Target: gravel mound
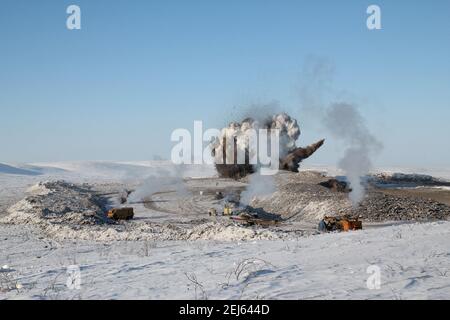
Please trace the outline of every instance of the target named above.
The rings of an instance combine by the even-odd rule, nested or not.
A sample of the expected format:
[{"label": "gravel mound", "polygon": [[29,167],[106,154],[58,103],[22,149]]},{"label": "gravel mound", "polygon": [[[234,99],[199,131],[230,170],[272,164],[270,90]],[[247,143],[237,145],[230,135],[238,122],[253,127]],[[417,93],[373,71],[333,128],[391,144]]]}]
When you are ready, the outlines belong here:
[{"label": "gravel mound", "polygon": [[282,172],[276,175],[277,187],[277,191],[271,195],[266,197],[254,199],[251,203],[252,207],[261,208],[270,213],[280,214],[282,219],[297,222],[303,221],[316,222],[321,219],[326,215],[334,215],[338,212],[351,209],[351,204],[348,198],[348,194],[343,192],[337,192],[320,184],[327,182],[330,178],[320,173],[307,171],[298,173]]},{"label": "gravel mound", "polygon": [[375,174],[368,177],[368,182],[374,185],[377,185],[383,187],[387,187],[391,186],[396,187],[403,187],[426,186],[450,186],[450,181],[443,179],[432,177],[434,176],[420,174],[386,173],[378,173],[380,174]]},{"label": "gravel mound", "polygon": [[42,220],[51,224],[61,224],[73,226],[88,225],[95,225],[104,224],[110,222],[104,213],[104,202],[101,198],[96,196],[89,186],[85,185],[77,185],[61,181],[56,181],[52,182],[42,182],[28,189],[29,195],[8,210],[11,214],[4,218],[2,222],[19,223],[38,223]]},{"label": "gravel mound", "polygon": [[380,192],[373,192],[365,199],[357,209],[353,210],[353,213],[361,216],[363,220],[372,221],[419,221],[442,220],[450,219],[450,208],[448,205],[437,202],[430,199],[425,199],[413,197],[402,197],[384,194]]}]

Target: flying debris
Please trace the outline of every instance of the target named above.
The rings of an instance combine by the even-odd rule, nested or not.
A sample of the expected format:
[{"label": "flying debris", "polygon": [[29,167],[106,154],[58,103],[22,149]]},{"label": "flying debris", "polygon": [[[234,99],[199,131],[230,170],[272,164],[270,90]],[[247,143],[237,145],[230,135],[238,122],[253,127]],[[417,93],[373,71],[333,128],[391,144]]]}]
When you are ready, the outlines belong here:
[{"label": "flying debris", "polygon": [[[259,161],[254,162],[250,160],[256,158],[255,151],[249,148],[249,141],[254,138],[253,134],[260,129],[272,130],[279,129],[279,169],[288,171],[297,172],[301,161],[309,157],[313,154],[323,145],[325,140],[321,140],[304,148],[296,146],[296,142],[301,133],[297,120],[292,118],[287,113],[280,113],[269,117],[264,121],[260,122],[252,118],[247,118],[240,122],[233,122],[221,130],[221,135],[210,144],[212,150],[212,154],[216,160],[215,165],[220,176],[238,179],[256,172],[259,165]],[[244,155],[244,161],[238,161],[238,154]],[[271,146],[269,140],[267,145]]]},{"label": "flying debris", "polygon": [[304,148],[300,147],[289,153],[287,156],[280,160],[280,169],[289,171],[298,172],[298,167],[299,169],[300,162],[309,157],[314,153],[324,144],[325,140],[323,139],[319,141]]}]

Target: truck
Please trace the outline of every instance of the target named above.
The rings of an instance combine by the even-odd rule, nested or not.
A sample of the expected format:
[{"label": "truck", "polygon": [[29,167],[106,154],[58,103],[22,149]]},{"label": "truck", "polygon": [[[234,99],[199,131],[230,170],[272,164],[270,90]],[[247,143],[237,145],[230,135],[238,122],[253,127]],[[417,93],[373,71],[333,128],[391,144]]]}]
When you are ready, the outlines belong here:
[{"label": "truck", "polygon": [[334,216],[330,217],[326,216],[319,222],[318,230],[322,232],[342,231],[345,232],[352,230],[362,230],[362,223],[358,217],[354,218],[347,216]]},{"label": "truck", "polygon": [[107,217],[114,220],[129,220],[133,218],[134,216],[134,212],[133,208],[129,207],[126,207],[122,208],[114,208],[108,211],[107,213]]}]

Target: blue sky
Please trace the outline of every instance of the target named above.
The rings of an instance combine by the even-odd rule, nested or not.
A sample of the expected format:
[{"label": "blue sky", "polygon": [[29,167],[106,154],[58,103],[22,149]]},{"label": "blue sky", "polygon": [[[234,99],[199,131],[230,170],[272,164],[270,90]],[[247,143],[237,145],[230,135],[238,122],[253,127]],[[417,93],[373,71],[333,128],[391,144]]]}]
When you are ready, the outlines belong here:
[{"label": "blue sky", "polygon": [[[325,59],[335,66],[332,88],[338,98],[350,99],[357,104],[373,134],[383,143],[384,149],[374,161],[378,165],[445,166],[450,158],[450,21],[450,1],[250,1],[103,1],[44,1],[1,0],[0,8],[0,162],[23,162],[77,160],[149,160],[155,155],[170,157],[170,133],[177,128],[193,128],[193,120],[203,120],[206,127],[221,127],[232,118],[231,114],[249,105],[277,101],[280,106],[298,119],[303,131],[298,144],[307,144],[328,135],[301,113],[299,88],[302,82],[302,68],[311,56]],[[332,138],[310,162],[334,165],[342,149]],[[366,27],[366,8],[374,2],[382,9],[382,31],[369,31]],[[82,30],[69,31],[66,27],[66,7],[71,4],[80,5],[82,14]]]}]

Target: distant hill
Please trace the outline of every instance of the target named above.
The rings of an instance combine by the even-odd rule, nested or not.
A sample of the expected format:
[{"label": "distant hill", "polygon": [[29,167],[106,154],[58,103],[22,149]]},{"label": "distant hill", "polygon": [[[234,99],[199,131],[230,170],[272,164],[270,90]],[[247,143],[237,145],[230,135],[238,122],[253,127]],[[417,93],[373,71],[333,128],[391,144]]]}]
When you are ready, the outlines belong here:
[{"label": "distant hill", "polygon": [[16,175],[24,175],[33,176],[40,175],[41,173],[36,171],[25,169],[15,167],[5,164],[0,163],[0,173]]}]

